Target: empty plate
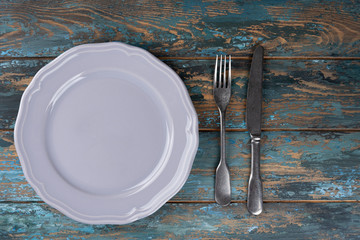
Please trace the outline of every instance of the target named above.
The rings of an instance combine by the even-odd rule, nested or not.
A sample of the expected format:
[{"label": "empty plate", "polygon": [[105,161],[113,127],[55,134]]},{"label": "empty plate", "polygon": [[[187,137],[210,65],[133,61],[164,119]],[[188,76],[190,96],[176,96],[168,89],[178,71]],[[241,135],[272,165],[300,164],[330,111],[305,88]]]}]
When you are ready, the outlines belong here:
[{"label": "empty plate", "polygon": [[153,213],[180,190],[189,175],[198,145],[198,125],[197,116],[187,91],[183,83],[173,70],[143,49],[120,43],[103,43],[77,46],[65,52],[39,71],[23,94],[15,128],[15,145],[27,180],[43,200],[66,215],[81,222],[95,224],[126,224],[147,216]]}]

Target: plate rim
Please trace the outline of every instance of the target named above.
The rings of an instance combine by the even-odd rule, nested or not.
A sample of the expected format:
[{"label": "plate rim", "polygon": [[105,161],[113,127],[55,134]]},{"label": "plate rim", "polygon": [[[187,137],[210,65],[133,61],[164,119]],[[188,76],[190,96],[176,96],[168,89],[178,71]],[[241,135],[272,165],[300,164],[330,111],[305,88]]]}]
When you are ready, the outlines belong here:
[{"label": "plate rim", "polygon": [[[85,44],[73,47],[61,54],[38,71],[24,92],[21,98],[19,109],[14,129],[14,141],[16,150],[26,179],[40,197],[45,202],[69,217],[80,222],[91,224],[127,224],[148,216],[154,213],[170,199],[178,193],[185,183],[189,176],[199,143],[198,118],[194,107],[184,83],[176,73],[171,68],[149,52],[141,48],[118,42],[109,42],[105,43],[93,43]],[[144,210],[140,210],[134,207],[130,215],[121,216],[115,215],[88,216],[79,212],[62,202],[47,193],[44,184],[36,178],[31,169],[30,160],[27,155],[22,138],[23,128],[30,105],[31,95],[41,89],[41,83],[47,74],[51,73],[57,65],[70,56],[78,51],[83,52],[94,51],[94,49],[101,50],[102,47],[102,51],[114,48],[119,48],[124,51],[129,56],[132,52],[136,52],[146,60],[149,64],[153,64],[160,71],[170,76],[172,81],[177,85],[179,93],[185,109],[191,119],[191,133],[186,133],[187,138],[186,143],[191,141],[191,144],[185,144],[184,151],[179,161],[184,161],[188,158],[187,169],[180,171],[184,174],[179,175],[176,181],[177,184],[175,188],[171,188],[166,192],[167,187],[161,189],[157,197],[153,196],[150,207]],[[175,175],[179,173],[179,166],[178,168]]]}]

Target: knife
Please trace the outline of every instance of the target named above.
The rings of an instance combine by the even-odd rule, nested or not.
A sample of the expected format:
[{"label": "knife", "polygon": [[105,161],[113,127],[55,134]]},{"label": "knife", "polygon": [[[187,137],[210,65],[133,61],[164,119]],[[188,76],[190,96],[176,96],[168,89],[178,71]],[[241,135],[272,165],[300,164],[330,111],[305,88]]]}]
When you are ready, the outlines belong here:
[{"label": "knife", "polygon": [[255,50],[253,56],[250,71],[250,76],[248,86],[246,109],[246,120],[247,126],[251,139],[251,170],[248,187],[248,192],[247,207],[249,212],[254,215],[259,215],[263,209],[263,200],[262,185],[260,173],[260,151],[261,129],[261,120],[262,98],[262,90],[263,68],[263,58],[264,50],[262,46],[258,46]]}]

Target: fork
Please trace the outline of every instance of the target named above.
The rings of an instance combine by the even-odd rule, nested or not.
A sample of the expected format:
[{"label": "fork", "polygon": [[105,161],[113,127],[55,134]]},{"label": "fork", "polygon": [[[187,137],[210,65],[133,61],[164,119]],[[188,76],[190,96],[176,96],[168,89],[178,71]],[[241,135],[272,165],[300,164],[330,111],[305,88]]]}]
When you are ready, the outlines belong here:
[{"label": "fork", "polygon": [[[213,91],[214,98],[220,114],[220,143],[221,147],[220,150],[220,161],[218,166],[216,170],[215,189],[215,201],[219,204],[225,206],[231,203],[231,199],[230,172],[228,166],[226,162],[226,154],[225,150],[226,146],[225,139],[225,121],[226,109],[229,103],[231,95],[231,57],[229,54],[228,74],[228,78],[226,78],[226,54],[224,57],[224,63],[222,67],[222,56],[221,54],[219,65],[219,76],[218,73],[218,56],[216,56],[216,60],[214,76]],[[222,74],[222,69],[223,67],[223,77]]]}]

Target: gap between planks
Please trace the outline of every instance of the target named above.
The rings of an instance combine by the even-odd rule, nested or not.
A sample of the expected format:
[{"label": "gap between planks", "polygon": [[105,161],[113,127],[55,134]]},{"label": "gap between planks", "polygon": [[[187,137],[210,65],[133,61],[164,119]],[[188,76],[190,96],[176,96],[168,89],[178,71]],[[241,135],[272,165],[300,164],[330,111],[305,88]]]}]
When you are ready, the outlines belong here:
[{"label": "gap between planks", "polygon": [[[264,203],[360,203],[360,200],[263,200]],[[171,200],[166,203],[187,203],[191,204],[192,203],[207,203],[209,204],[216,203],[215,200]],[[247,203],[247,201],[245,200],[232,200],[231,203]]]},{"label": "gap between planks", "polygon": [[[316,56],[288,56],[290,57],[282,56],[264,56],[265,61],[266,60],[360,60],[360,57],[336,57]],[[56,58],[57,56],[44,57],[38,56],[40,57],[0,57],[0,61],[5,60],[52,60]],[[180,57],[171,56],[167,57],[157,57],[161,60],[215,60],[215,57]],[[253,58],[250,56],[232,56],[232,60],[250,60]]]},{"label": "gap between planks", "polygon": [[[263,200],[264,203],[360,203],[360,200]],[[168,203],[181,204],[212,204],[216,203],[215,200],[170,200],[166,202]],[[43,201],[0,201],[0,203],[5,204],[39,204],[46,203]],[[231,203],[247,203],[247,201],[245,200],[232,200]]]},{"label": "gap between planks", "polygon": [[[263,128],[260,130],[268,132],[273,131],[271,132],[288,131],[292,131],[296,132],[303,131],[311,131],[315,132],[319,131],[334,132],[359,132],[360,130],[360,128]],[[199,128],[199,131],[202,132],[216,132],[220,131],[220,128]],[[249,131],[247,129],[233,128],[226,128],[226,131],[229,132],[245,132]]]},{"label": "gap between planks", "polygon": [[[320,132],[320,131],[325,132],[360,132],[360,128],[263,128],[260,130],[267,132],[273,132],[286,131],[291,132],[289,131],[298,132],[304,131],[303,132],[307,131]],[[199,132],[219,132],[221,128],[199,128]],[[247,129],[233,128],[226,128],[227,133],[228,132],[245,132],[249,131]],[[5,128],[4,129],[0,129],[0,132],[12,132],[15,130],[12,128],[9,129]]]}]

